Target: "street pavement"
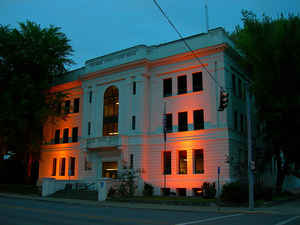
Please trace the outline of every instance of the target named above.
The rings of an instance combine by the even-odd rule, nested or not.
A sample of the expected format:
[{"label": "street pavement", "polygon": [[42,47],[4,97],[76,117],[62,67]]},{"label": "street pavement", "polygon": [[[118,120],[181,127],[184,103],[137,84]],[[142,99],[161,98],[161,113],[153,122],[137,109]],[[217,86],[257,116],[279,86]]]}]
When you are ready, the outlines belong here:
[{"label": "street pavement", "polygon": [[210,207],[182,206],[151,204],[121,203],[109,202],[98,202],[78,200],[45,198],[4,194],[0,194],[0,224],[7,225],[13,224],[22,225],[33,225],[66,224],[70,225],[93,224],[127,224],[131,225],[140,224],[158,224],[189,225],[189,224],[224,225],[300,225],[300,200],[288,202],[287,203],[266,208],[258,208],[251,212],[246,208],[224,208]]}]

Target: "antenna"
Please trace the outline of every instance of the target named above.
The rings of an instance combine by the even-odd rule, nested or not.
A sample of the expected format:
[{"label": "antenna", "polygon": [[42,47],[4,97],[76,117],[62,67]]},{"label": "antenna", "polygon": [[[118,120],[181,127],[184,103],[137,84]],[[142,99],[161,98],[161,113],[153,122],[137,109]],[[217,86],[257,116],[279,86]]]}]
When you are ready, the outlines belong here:
[{"label": "antenna", "polygon": [[208,13],[208,8],[206,3],[205,6],[205,15],[206,29],[206,33],[208,33],[209,29]]}]

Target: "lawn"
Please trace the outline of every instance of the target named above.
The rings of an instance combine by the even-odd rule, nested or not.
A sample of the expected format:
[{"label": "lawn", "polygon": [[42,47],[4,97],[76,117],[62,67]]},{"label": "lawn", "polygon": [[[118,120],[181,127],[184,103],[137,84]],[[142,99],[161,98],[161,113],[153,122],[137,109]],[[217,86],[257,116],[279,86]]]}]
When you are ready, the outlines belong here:
[{"label": "lawn", "polygon": [[16,184],[0,184],[0,193],[10,193],[26,195],[36,196],[40,196],[41,195],[41,191],[38,187],[34,185]]}]

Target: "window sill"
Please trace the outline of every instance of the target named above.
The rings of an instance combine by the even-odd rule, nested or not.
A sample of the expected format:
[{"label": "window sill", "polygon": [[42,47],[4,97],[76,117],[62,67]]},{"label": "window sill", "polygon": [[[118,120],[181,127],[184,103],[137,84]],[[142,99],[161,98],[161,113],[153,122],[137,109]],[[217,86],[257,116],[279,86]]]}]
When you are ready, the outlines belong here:
[{"label": "window sill", "polygon": [[182,96],[187,96],[191,95],[202,94],[203,90],[199,91],[194,91],[196,92],[193,91],[185,93],[173,95],[167,96],[163,96],[163,98],[174,98]]}]

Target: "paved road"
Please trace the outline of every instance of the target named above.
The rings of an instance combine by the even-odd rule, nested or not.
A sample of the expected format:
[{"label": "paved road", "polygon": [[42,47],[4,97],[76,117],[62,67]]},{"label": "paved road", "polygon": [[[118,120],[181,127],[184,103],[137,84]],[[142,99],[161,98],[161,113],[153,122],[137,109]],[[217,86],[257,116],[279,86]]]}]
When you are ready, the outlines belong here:
[{"label": "paved road", "polygon": [[290,215],[268,214],[258,213],[260,214],[232,213],[200,212],[190,212],[159,210],[143,209],[136,209],[109,207],[89,206],[85,205],[71,204],[11,198],[0,197],[0,224],[10,225],[14,224],[19,225],[48,225],[52,224],[85,225],[117,225],[121,224],[136,225],[148,224],[163,225],[188,225],[192,224],[219,225],[295,225],[300,225],[300,215]]}]

